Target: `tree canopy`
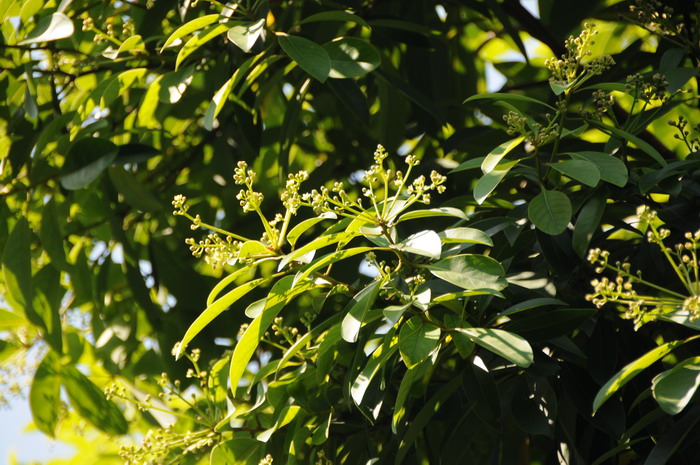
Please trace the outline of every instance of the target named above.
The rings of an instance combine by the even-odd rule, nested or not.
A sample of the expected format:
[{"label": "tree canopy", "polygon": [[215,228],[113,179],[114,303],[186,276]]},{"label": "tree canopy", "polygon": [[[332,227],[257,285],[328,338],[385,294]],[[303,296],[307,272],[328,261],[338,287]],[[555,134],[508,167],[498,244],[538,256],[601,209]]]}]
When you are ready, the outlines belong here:
[{"label": "tree canopy", "polygon": [[11,381],[24,372],[32,379],[25,393],[37,429],[79,448],[71,463],[286,464],[434,463],[553,464],[693,463],[698,462],[700,285],[699,1],[638,0],[330,1],[0,0],[0,95],[0,249],[2,253],[0,340],[3,399],[15,390]]}]

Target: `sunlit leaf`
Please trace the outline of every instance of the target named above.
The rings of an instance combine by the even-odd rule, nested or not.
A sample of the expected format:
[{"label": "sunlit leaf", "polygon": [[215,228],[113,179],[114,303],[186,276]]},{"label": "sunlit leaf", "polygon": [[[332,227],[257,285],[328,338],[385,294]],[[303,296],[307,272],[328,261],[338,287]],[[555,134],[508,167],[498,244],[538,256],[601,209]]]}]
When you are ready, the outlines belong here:
[{"label": "sunlit leaf", "polygon": [[490,328],[457,328],[454,330],[468,337],[473,342],[506,359],[521,367],[526,368],[533,363],[533,353],[530,344],[523,338],[515,334],[502,330]]},{"label": "sunlit leaf", "polygon": [[284,52],[306,72],[321,82],[325,82],[328,77],[331,70],[331,60],[324,48],[308,39],[301,37],[278,33],[278,41]]},{"label": "sunlit leaf", "polygon": [[72,20],[67,16],[60,12],[56,12],[44,17],[37,23],[37,25],[26,38],[19,43],[19,45],[25,45],[43,42],[53,41],[70,37],[74,32],[74,26]]}]

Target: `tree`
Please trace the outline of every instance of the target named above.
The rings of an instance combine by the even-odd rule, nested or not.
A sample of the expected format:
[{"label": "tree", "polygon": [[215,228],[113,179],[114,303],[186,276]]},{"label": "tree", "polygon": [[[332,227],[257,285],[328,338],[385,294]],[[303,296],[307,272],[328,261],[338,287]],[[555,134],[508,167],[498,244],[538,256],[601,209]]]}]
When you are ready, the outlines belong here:
[{"label": "tree", "polygon": [[[3,264],[2,355],[15,370],[27,353],[41,353],[28,395],[37,429],[82,444],[80,460],[92,453],[95,463],[119,463],[115,450],[129,463],[406,463],[620,463],[641,458],[653,463],[696,462],[697,341],[699,160],[697,155],[698,3],[539,1],[536,15],[514,0],[475,2],[202,2],[134,1],[0,2],[3,24],[2,192],[0,244]],[[111,437],[96,447],[70,429],[83,421],[89,433]]]}]

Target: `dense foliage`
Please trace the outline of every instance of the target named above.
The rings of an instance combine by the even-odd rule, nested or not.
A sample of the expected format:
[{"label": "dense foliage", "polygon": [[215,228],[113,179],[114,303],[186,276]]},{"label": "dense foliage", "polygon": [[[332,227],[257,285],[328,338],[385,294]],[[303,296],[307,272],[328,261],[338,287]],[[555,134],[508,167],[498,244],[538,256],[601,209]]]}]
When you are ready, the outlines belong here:
[{"label": "dense foliage", "polygon": [[[0,339],[3,396],[27,395],[37,429],[79,448],[73,463],[287,464],[428,463],[550,464],[694,463],[700,460],[698,331],[700,327],[700,155],[698,103],[700,52],[700,2],[541,0],[537,2],[500,1],[230,2],[0,0],[2,28],[0,85],[5,103],[0,109],[0,248],[2,252]],[[31,382],[24,390],[14,382],[24,374]]]}]

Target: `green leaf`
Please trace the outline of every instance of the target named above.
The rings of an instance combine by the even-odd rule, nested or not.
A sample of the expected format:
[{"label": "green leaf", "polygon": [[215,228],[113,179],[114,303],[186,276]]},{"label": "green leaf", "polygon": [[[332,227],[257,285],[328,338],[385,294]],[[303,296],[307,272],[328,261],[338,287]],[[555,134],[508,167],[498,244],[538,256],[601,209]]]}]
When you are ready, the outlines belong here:
[{"label": "green leaf", "polygon": [[450,174],[473,169],[480,168],[482,164],[486,157],[475,157],[464,162],[447,173]]},{"label": "green leaf", "polygon": [[161,49],[161,53],[169,46],[179,39],[216,22],[221,18],[221,14],[210,14],[195,19],[181,26],[172,33],[165,42]]},{"label": "green leaf", "polygon": [[47,252],[52,263],[57,269],[66,271],[68,267],[64,246],[63,234],[60,227],[55,199],[53,197],[43,206],[42,211],[41,222],[39,230],[39,235],[43,249]]},{"label": "green leaf", "polygon": [[274,432],[290,423],[301,412],[301,407],[297,405],[288,405],[282,409],[274,425],[270,428],[257,434],[256,439],[262,442],[268,442]]},{"label": "green leaf", "polygon": [[652,392],[655,399],[664,412],[673,415],[680,413],[689,403],[700,385],[700,357],[692,357],[682,362],[671,369],[664,372],[656,376],[652,382]]},{"label": "green leaf", "polygon": [[25,39],[18,43],[18,45],[25,45],[43,42],[53,41],[66,38],[72,36],[74,32],[74,25],[70,18],[60,12],[56,12],[40,19],[37,25]]},{"label": "green leaf", "polygon": [[594,125],[604,132],[608,131],[613,135],[624,141],[632,142],[634,144],[641,150],[646,153],[658,163],[664,167],[667,163],[661,154],[652,146],[638,137],[622,129],[597,121],[590,120],[590,124]]},{"label": "green leaf", "polygon": [[60,374],[61,366],[58,358],[53,351],[48,351],[44,358],[38,367],[33,379],[30,389],[29,398],[29,403],[34,423],[38,429],[52,437],[55,437],[55,432],[58,421],[61,408],[60,390],[61,382],[61,378]]},{"label": "green leaf", "polygon": [[669,342],[655,348],[636,360],[628,364],[601,387],[594,400],[593,405],[593,413],[595,413],[610,397],[642,371],[665,356],[677,347],[695,339],[700,338],[700,334],[686,339]]},{"label": "green leaf", "polygon": [[311,440],[311,444],[316,445],[320,445],[326,442],[329,438],[330,426],[332,418],[333,412],[331,411],[326,419],[320,424],[316,428],[313,433]]},{"label": "green leaf", "polygon": [[593,235],[600,225],[601,220],[606,206],[607,196],[602,192],[598,192],[586,202],[582,208],[577,218],[573,233],[572,244],[573,249],[580,257],[584,258],[586,254]]},{"label": "green leaf", "polygon": [[415,417],[408,429],[401,439],[397,453],[394,461],[394,465],[400,465],[421,432],[447,400],[461,384],[461,377],[455,376],[441,386],[437,393],[427,401]]},{"label": "green leaf", "polygon": [[331,212],[325,212],[316,217],[307,219],[301,222],[291,229],[287,234],[286,239],[290,245],[295,246],[297,241],[301,235],[320,222],[327,219],[337,219],[337,215]]},{"label": "green leaf", "polygon": [[440,340],[441,332],[439,327],[426,321],[417,315],[412,317],[402,325],[399,335],[399,351],[404,362],[409,369],[414,367],[428,358],[433,350],[437,347]]},{"label": "green leaf", "polygon": [[416,210],[406,213],[400,216],[397,222],[423,218],[438,217],[454,217],[466,220],[468,219],[467,215],[460,209],[452,207],[440,207],[430,209]]},{"label": "green leaf", "polygon": [[24,317],[11,311],[0,308],[0,330],[5,330],[19,327],[28,325],[29,323]]},{"label": "green leaf", "polygon": [[255,274],[255,267],[244,267],[237,270],[219,281],[209,293],[206,304],[208,306],[212,305],[222,291],[230,284],[234,282],[243,276],[245,276],[250,282]]},{"label": "green leaf", "polygon": [[499,165],[489,172],[483,175],[477,182],[474,188],[473,194],[475,199],[478,204],[482,204],[483,202],[493,191],[508,173],[512,168],[518,164],[517,160],[508,162]]},{"label": "green leaf", "polygon": [[455,331],[465,335],[473,342],[525,369],[533,363],[533,353],[529,343],[524,339],[517,335],[503,330],[488,328],[456,328]]},{"label": "green leaf", "polygon": [[628,171],[624,163],[620,160],[609,154],[600,152],[582,151],[584,152],[568,153],[573,159],[588,161],[596,165],[599,170],[601,179],[619,187],[623,187],[627,184],[628,176]]},{"label": "green leaf", "polygon": [[485,99],[490,100],[511,101],[532,103],[542,105],[547,107],[552,110],[557,110],[551,106],[546,103],[528,96],[514,94],[502,93],[489,93],[487,94],[480,94],[474,95],[466,99],[463,103],[471,102],[472,101]]},{"label": "green leaf", "polygon": [[437,233],[431,230],[424,230],[410,236],[400,243],[392,246],[391,247],[398,250],[429,257],[435,259],[439,259],[441,254],[442,248],[441,240]]},{"label": "green leaf", "polygon": [[233,289],[220,298],[210,304],[206,308],[189,327],[182,339],[175,354],[176,360],[183,354],[190,341],[221,313],[246,294],[260,285],[271,280],[271,278],[257,278]]},{"label": "green leaf", "polygon": [[293,276],[285,276],[275,283],[267,296],[265,306],[261,313],[251,322],[236,345],[232,354],[229,375],[229,383],[234,394],[251,358],[272,322],[287,302],[295,296],[317,286],[313,283],[308,281],[294,286]]},{"label": "green leaf", "polygon": [[550,80],[549,83],[551,89],[555,95],[560,95],[573,86],[577,81],[575,80],[570,82],[564,81],[560,81]]},{"label": "green leaf", "polygon": [[188,40],[184,46],[180,50],[176,58],[175,69],[177,70],[182,62],[193,53],[206,43],[228,31],[231,23],[224,23],[210,26],[205,29],[197,35]]},{"label": "green leaf", "polygon": [[384,338],[384,343],[374,350],[365,366],[354,381],[350,389],[350,393],[356,405],[361,405],[365,394],[373,378],[394,354],[398,348],[398,338],[394,336],[395,330],[390,330]]},{"label": "green leaf", "polygon": [[304,24],[314,22],[341,21],[339,22],[353,22],[361,25],[365,27],[369,27],[368,23],[362,18],[348,11],[324,11],[326,12],[316,13],[305,18],[298,24]]},{"label": "green leaf", "polygon": [[580,160],[568,160],[550,164],[552,168],[568,177],[591,187],[596,187],[601,179],[601,175],[600,171],[595,164],[588,161]]},{"label": "green leaf", "polygon": [[550,309],[543,311],[537,311],[531,312],[513,319],[506,327],[508,331],[519,334],[530,342],[535,342],[551,340],[564,336],[580,328],[583,323],[596,314],[596,310],[589,308],[578,309],[576,308],[562,308],[558,309]]},{"label": "green leaf", "polygon": [[315,259],[299,271],[294,278],[295,282],[299,282],[305,279],[310,275],[321,268],[325,267],[342,260],[356,255],[374,250],[374,247],[357,247],[355,248],[343,249],[323,256]]},{"label": "green leaf", "polygon": [[221,86],[212,99],[205,113],[204,120],[204,127],[210,131],[214,129],[214,121],[222,109],[232,91],[247,74],[248,70],[262,57],[262,54],[250,58],[240,65],[231,77]]},{"label": "green leaf", "polygon": [[124,196],[125,201],[136,209],[147,212],[156,212],[163,209],[163,205],[159,199],[155,196],[141,183],[137,177],[120,167],[109,167],[108,172],[109,178],[117,191]]},{"label": "green leaf", "polygon": [[31,232],[26,217],[21,217],[15,224],[5,244],[2,259],[2,268],[5,287],[14,301],[18,303],[25,312],[30,312],[32,303],[32,286],[31,253],[30,248]]},{"label": "green leaf", "polygon": [[334,233],[321,236],[307,244],[295,250],[284,257],[278,266],[280,270],[284,268],[290,262],[298,259],[311,252],[335,243],[344,242],[348,241],[357,235],[357,232],[340,232],[338,233]]},{"label": "green leaf", "polygon": [[442,242],[447,244],[456,243],[470,243],[481,244],[489,246],[493,246],[493,242],[489,236],[484,232],[478,229],[465,227],[460,227],[456,228],[451,228],[439,233],[438,234]]},{"label": "green leaf", "polygon": [[[450,335],[458,352],[463,359],[467,359],[473,352],[475,344],[472,340],[462,333],[453,330]],[[468,328],[472,327],[468,322],[460,318],[454,314],[446,314],[444,318],[446,329],[450,330],[458,328]]]},{"label": "green leaf", "polygon": [[426,362],[406,371],[401,380],[394,405],[392,420],[392,432],[396,434],[406,413],[406,407],[405,405],[415,380],[420,378],[426,369],[426,365],[429,366],[429,362]]},{"label": "green leaf", "polygon": [[263,18],[258,21],[253,23],[247,22],[239,22],[229,23],[230,24],[235,24],[228,30],[227,35],[228,39],[246,53],[249,53],[264,30],[265,22],[265,18]]},{"label": "green leaf", "polygon": [[342,338],[346,341],[352,343],[357,341],[360,329],[365,319],[368,312],[376,299],[383,284],[382,280],[374,280],[368,285],[356,294],[353,298],[347,305],[344,310],[345,316],[342,323]]},{"label": "green leaf", "polygon": [[572,209],[571,204],[567,196],[562,192],[543,189],[530,203],[528,207],[528,217],[537,228],[546,233],[552,235],[556,235],[562,233],[567,227],[571,219],[572,213]]},{"label": "green leaf", "polygon": [[179,102],[182,98],[189,85],[190,85],[194,78],[195,66],[189,66],[178,71],[169,72],[164,75],[160,83],[159,98],[159,102],[173,104]]},{"label": "green leaf", "polygon": [[74,143],[69,150],[66,156],[66,161],[61,171],[60,182],[65,189],[72,190],[80,189],[92,183],[116,158],[118,151],[117,146],[108,140],[99,138],[89,137],[78,140]]},{"label": "green leaf", "polygon": [[351,37],[343,37],[335,39],[331,42],[324,45],[323,48],[327,53],[330,59],[331,69],[329,73],[329,77],[343,79],[360,77],[372,71],[378,67],[381,62],[381,57],[379,53],[368,41]]},{"label": "green leaf", "polygon": [[481,169],[484,174],[487,174],[494,170],[504,157],[525,139],[521,136],[503,143],[491,151],[485,158],[481,164]]},{"label": "green leaf", "polygon": [[331,70],[331,61],[325,49],[319,45],[303,37],[287,35],[288,34],[278,33],[278,40],[280,45],[286,54],[305,71],[320,82],[324,82],[328,77]]},{"label": "green leaf", "polygon": [[263,458],[264,454],[264,443],[251,438],[239,437],[216,445],[212,450],[210,460],[210,465],[258,465]]},{"label": "green leaf", "polygon": [[106,398],[102,390],[94,384],[73,365],[62,367],[61,373],[62,383],[75,410],[83,417],[99,429],[109,434],[116,435],[126,434],[128,425],[123,415],[117,406]]},{"label": "green leaf", "polygon": [[426,267],[433,275],[461,288],[469,290],[477,290],[486,289],[498,291],[503,289],[508,285],[504,277],[504,270],[500,263],[492,258],[481,255],[465,254],[451,257],[440,261]]}]

